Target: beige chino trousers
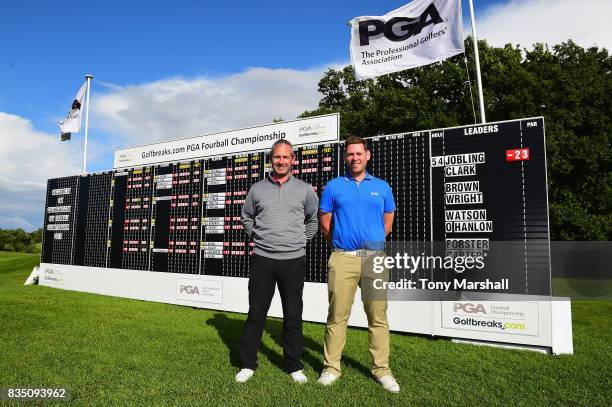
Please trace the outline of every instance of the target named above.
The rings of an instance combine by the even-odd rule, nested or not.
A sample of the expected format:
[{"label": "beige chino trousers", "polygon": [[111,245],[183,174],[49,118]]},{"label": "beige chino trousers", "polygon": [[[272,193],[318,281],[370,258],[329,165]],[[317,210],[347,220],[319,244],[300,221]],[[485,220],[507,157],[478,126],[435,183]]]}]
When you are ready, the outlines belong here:
[{"label": "beige chino trousers", "polygon": [[[329,305],[324,346],[324,372],[329,372],[337,377],[341,376],[341,358],[346,339],[347,326],[357,287],[362,280],[362,258],[339,252],[333,252],[328,262],[328,291]],[[371,370],[374,376],[378,378],[391,373],[389,367],[389,329],[387,319],[387,299],[374,301],[366,299],[364,301],[364,308],[368,321],[369,349],[372,359],[372,366]]]}]

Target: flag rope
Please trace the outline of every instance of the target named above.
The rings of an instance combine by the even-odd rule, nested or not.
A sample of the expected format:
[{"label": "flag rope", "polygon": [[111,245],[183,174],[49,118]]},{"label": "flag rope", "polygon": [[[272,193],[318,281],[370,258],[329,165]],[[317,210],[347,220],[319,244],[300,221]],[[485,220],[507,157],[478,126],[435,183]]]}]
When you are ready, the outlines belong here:
[{"label": "flag rope", "polygon": [[467,82],[469,88],[472,107],[474,119],[474,123],[477,123],[474,100],[473,95],[472,89],[472,85],[469,72],[467,55],[466,55],[464,50],[463,56],[464,54],[464,62],[466,70],[467,77],[468,79],[464,84],[464,86]]}]

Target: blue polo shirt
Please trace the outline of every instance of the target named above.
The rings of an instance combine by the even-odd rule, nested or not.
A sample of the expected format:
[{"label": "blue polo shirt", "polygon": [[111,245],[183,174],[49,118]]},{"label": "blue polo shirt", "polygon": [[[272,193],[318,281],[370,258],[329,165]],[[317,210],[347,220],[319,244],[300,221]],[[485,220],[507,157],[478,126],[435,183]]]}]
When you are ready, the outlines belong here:
[{"label": "blue polo shirt", "polygon": [[369,247],[373,243],[385,241],[384,219],[383,214],[395,211],[396,207],[391,189],[388,183],[367,173],[362,181],[358,183],[347,173],[328,182],[322,194],[319,207],[321,212],[332,213],[333,222],[332,241],[333,247],[346,250],[369,249],[379,249],[382,247]]}]

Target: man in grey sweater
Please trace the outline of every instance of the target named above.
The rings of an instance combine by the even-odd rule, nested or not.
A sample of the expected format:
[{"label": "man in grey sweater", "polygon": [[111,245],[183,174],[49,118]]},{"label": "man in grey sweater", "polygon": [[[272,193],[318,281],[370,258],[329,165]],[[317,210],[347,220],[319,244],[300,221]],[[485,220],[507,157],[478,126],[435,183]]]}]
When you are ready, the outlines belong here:
[{"label": "man in grey sweater", "polygon": [[270,176],[254,184],[249,191],[242,209],[241,220],[244,229],[254,240],[254,253],[251,263],[249,281],[249,311],[240,342],[240,371],[235,378],[237,382],[245,382],[252,376],[257,366],[257,352],[259,348],[266,318],[276,286],[278,287],[283,309],[283,351],[286,370],[296,382],[305,383],[307,379],[303,372],[303,365],[301,359],[303,349],[302,314],[302,298],[305,270],[305,243],[314,236],[318,229],[318,198],[311,185],[292,176],[292,166],[294,156],[291,143],[282,139],[274,143],[271,150],[271,162],[273,171]]}]

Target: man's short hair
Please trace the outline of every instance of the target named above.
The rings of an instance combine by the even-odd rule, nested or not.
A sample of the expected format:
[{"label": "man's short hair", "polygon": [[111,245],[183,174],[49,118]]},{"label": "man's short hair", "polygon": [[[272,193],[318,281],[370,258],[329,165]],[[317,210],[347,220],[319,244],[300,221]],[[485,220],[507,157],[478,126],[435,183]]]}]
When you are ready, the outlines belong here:
[{"label": "man's short hair", "polygon": [[285,139],[278,139],[272,146],[270,152],[270,156],[272,156],[273,155],[276,148],[277,147],[282,145],[286,145],[287,146],[291,149],[292,155],[296,155],[295,154],[293,151],[293,146],[291,142]]},{"label": "man's short hair", "polygon": [[345,140],[345,148],[352,144],[361,144],[363,145],[365,150],[367,151],[368,150],[367,141],[361,137],[352,135],[349,135]]}]

